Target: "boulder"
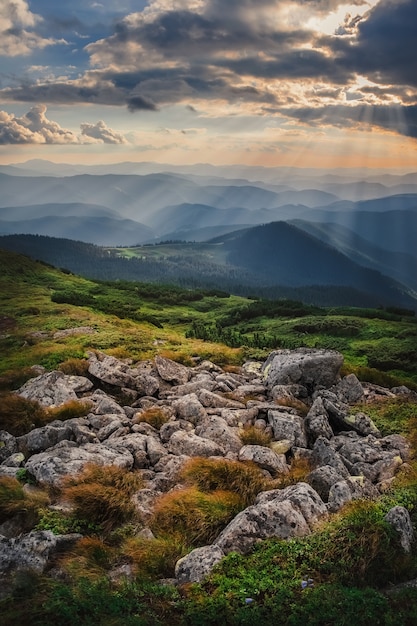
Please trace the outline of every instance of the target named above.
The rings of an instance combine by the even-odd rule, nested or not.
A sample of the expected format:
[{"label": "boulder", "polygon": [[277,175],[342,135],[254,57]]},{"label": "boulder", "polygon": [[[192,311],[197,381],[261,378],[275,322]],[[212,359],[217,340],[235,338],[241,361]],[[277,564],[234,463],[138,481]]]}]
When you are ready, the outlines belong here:
[{"label": "boulder", "polygon": [[410,553],[413,541],[414,541],[414,531],[409,512],[405,507],[399,506],[395,506],[387,513],[384,519],[397,531],[400,537],[400,542],[402,547],[405,552]]},{"label": "boulder", "polygon": [[361,383],[358,379],[355,374],[352,373],[344,377],[331,389],[341,401],[348,404],[352,404],[361,400],[364,396],[364,391],[363,387]]},{"label": "boulder", "polygon": [[195,430],[196,435],[203,438],[209,439],[222,447],[225,452],[238,452],[242,446],[242,443],[239,437],[237,429],[229,426],[223,418],[216,416],[208,416]]},{"label": "boulder", "polygon": [[101,465],[116,465],[128,469],[132,468],[134,460],[132,454],[126,450],[113,450],[101,444],[88,443],[78,447],[75,442],[67,441],[62,441],[46,451],[31,456],[25,464],[25,468],[35,477],[38,482],[57,486],[64,476],[78,474],[86,463],[93,463]]},{"label": "boulder", "polygon": [[0,429],[0,464],[12,454],[18,451],[17,441],[15,437],[6,431]]},{"label": "boulder", "polygon": [[377,489],[365,476],[351,476],[344,480],[337,482],[330,487],[328,499],[328,510],[333,513],[338,511],[342,506],[348,502],[359,499],[375,499],[379,494]]},{"label": "boulder", "polygon": [[54,446],[61,441],[74,439],[73,430],[67,422],[56,421],[46,426],[34,429],[28,433],[17,438],[18,449],[23,452],[28,456],[48,449]]},{"label": "boulder", "polygon": [[320,349],[300,348],[296,350],[278,350],[271,353],[262,367],[262,371],[266,385],[270,390],[276,385],[300,384],[307,388],[310,392],[319,387],[329,388],[338,382],[340,378],[340,369],[343,363],[343,357],[338,351]]},{"label": "boulder", "polygon": [[249,461],[254,463],[262,469],[266,470],[274,476],[280,474],[286,474],[289,470],[286,460],[285,454],[277,454],[271,449],[263,446],[255,445],[245,445],[239,450],[238,459],[240,461]]},{"label": "boulder", "polygon": [[159,375],[162,379],[175,385],[181,385],[187,383],[190,378],[190,370],[183,365],[164,357],[157,355],[154,360],[157,371]]},{"label": "boulder", "polygon": [[231,552],[248,553],[255,543],[270,537],[287,538],[306,535],[310,533],[310,529],[303,515],[288,500],[283,502],[272,500],[248,507],[235,517],[220,534],[214,543],[226,554]]},{"label": "boulder", "polygon": [[182,430],[174,432],[169,441],[168,446],[169,452],[176,455],[199,456],[205,457],[214,456],[225,456],[225,449],[219,444],[209,439],[197,436],[195,433],[188,433]]},{"label": "boulder", "polygon": [[268,421],[271,425],[273,430],[274,439],[278,440],[287,439],[291,441],[292,445],[299,447],[307,447],[307,440],[305,432],[303,419],[299,416],[287,412],[272,410],[268,410]]},{"label": "boulder", "polygon": [[225,555],[221,548],[215,544],[194,549],[192,552],[177,561],[175,568],[175,574],[178,584],[197,582],[201,582],[205,576],[209,574],[215,565],[220,562]]},{"label": "boulder", "polygon": [[259,493],[254,505],[248,507],[236,516],[220,534],[214,543],[223,550],[225,554],[235,551],[246,554],[257,541],[272,537],[278,537],[284,539],[309,534],[318,520],[327,515],[327,510],[326,506],[317,493],[307,483],[299,483],[281,490],[275,490]]},{"label": "boulder", "polygon": [[310,472],[306,477],[306,482],[312,486],[312,487],[319,495],[324,502],[328,501],[330,489],[334,484],[343,480],[343,478],[331,465],[324,465]]},{"label": "boulder", "polygon": [[330,440],[334,434],[329,421],[327,412],[325,408],[321,397],[317,397],[314,401],[304,421],[305,429],[310,444],[314,444],[314,443],[318,437],[323,437]]},{"label": "boulder", "polygon": [[47,407],[58,406],[70,401],[77,400],[78,398],[77,394],[83,393],[90,390],[94,385],[88,378],[80,376],[70,376],[56,370],[51,372],[42,374],[28,381],[15,393],[27,399],[39,402],[42,406]]},{"label": "boulder", "polygon": [[31,570],[41,573],[45,570],[52,557],[58,553],[66,549],[72,548],[75,543],[82,536],[78,534],[62,535],[55,535],[50,531],[32,531],[30,533],[16,537],[8,538],[0,536],[0,575],[11,574],[19,570]]},{"label": "boulder", "polygon": [[201,403],[196,394],[192,393],[184,396],[172,402],[172,406],[175,411],[178,418],[188,421],[195,425],[202,421],[207,416],[207,412]]}]

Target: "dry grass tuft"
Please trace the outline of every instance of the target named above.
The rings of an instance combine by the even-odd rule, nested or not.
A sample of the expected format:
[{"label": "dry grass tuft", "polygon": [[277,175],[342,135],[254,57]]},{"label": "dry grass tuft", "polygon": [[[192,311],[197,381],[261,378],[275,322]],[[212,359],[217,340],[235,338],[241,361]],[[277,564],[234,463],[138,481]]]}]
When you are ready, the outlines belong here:
[{"label": "dry grass tuft", "polygon": [[175,565],[178,560],[188,553],[189,549],[183,541],[171,534],[169,537],[163,537],[152,539],[148,539],[137,537],[128,538],[124,543],[121,549],[122,556],[128,559],[133,564],[136,574],[141,577],[160,578],[170,578],[174,577],[175,571]]},{"label": "dry grass tuft", "polygon": [[38,402],[26,399],[16,394],[11,393],[1,394],[0,401],[0,428],[15,436],[19,436],[25,434],[34,428],[42,426],[48,422],[48,416],[45,410]]},{"label": "dry grass tuft", "polygon": [[239,437],[244,445],[258,445],[268,447],[272,440],[272,436],[260,429],[250,425],[242,428],[239,433]]},{"label": "dry grass tuft", "polygon": [[300,400],[296,398],[281,398],[275,401],[279,406],[283,406],[295,409],[300,416],[305,417],[308,413],[310,407]]},{"label": "dry grass tuft", "polygon": [[45,410],[47,417],[47,421],[60,420],[64,421],[68,419],[83,417],[88,414],[92,407],[92,403],[88,401],[72,400],[56,407],[52,407]]},{"label": "dry grass tuft", "polygon": [[162,495],[156,503],[150,525],[151,529],[157,537],[166,537],[173,533],[177,540],[191,547],[203,546],[212,543],[221,531],[241,509],[241,498],[230,491],[214,491],[210,493],[203,493],[194,487],[172,491]]},{"label": "dry grass tuft", "polygon": [[181,479],[195,486],[203,492],[212,492],[216,490],[229,491],[238,496],[241,504],[241,509],[252,504],[259,492],[270,488],[271,481],[267,480],[258,466],[253,463],[242,462],[225,459],[211,459],[196,457],[186,463],[181,471]]},{"label": "dry grass tuft", "polygon": [[279,489],[305,481],[306,477],[312,470],[312,466],[309,460],[304,458],[300,458],[298,459],[293,459],[290,466],[289,473],[281,475],[275,479],[275,488],[279,488]]},{"label": "dry grass tuft", "polygon": [[140,475],[115,466],[102,466],[90,464],[86,466],[81,474],[64,479],[62,486],[62,497],[70,502],[75,508],[75,514],[81,518],[91,523],[100,525],[104,532],[109,532],[114,528],[135,516],[135,509],[130,497],[143,486],[143,481]]},{"label": "dry grass tuft", "polygon": [[163,407],[151,407],[148,409],[146,409],[135,416],[134,423],[139,423],[144,422],[152,426],[156,429],[159,430],[162,425],[169,421],[171,414],[165,411]]},{"label": "dry grass tuft", "polygon": [[26,491],[21,483],[16,479],[12,477],[0,477],[0,524],[17,515],[21,515],[23,527],[31,528],[37,523],[39,515],[39,511],[49,503],[49,498],[46,492],[39,489],[33,489],[30,491]]},{"label": "dry grass tuft", "polygon": [[73,358],[69,358],[60,364],[57,369],[67,375],[87,376],[88,372],[89,363],[87,359]]},{"label": "dry grass tuft", "polygon": [[97,537],[82,537],[76,544],[73,550],[60,559],[60,566],[69,574],[74,578],[84,577],[93,580],[97,580],[102,578],[103,573],[110,569],[115,559],[115,551],[101,539]]}]

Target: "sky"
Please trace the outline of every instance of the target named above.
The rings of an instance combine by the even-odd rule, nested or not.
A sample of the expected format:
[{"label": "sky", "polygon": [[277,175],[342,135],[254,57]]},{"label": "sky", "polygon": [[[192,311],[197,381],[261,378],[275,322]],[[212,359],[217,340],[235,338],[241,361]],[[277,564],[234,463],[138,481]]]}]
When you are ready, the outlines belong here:
[{"label": "sky", "polygon": [[0,163],[19,163],[35,157],[63,163],[112,163],[124,161],[150,161],[179,164],[203,163],[311,167],[366,167],[417,171],[417,0],[117,0],[0,0]]}]

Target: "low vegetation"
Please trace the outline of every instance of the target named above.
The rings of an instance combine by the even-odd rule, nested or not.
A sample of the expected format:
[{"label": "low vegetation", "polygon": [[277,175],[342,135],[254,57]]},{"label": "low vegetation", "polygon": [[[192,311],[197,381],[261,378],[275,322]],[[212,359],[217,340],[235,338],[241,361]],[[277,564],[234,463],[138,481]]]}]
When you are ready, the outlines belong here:
[{"label": "low vegetation", "polygon": [[[283,487],[301,481],[311,469],[306,460],[293,459],[289,473],[268,480],[255,465],[228,460],[196,458],[185,464],[179,478],[182,486],[159,497],[150,523],[155,539],[142,534],[144,524],[134,506],[133,495],[144,486],[140,473],[117,468],[91,466],[49,493],[28,483],[32,478],[22,469],[19,479],[0,478],[0,522],[19,517],[23,533],[33,528],[60,534],[79,532],[84,536],[58,563],[62,577],[24,572],[17,577],[12,595],[0,601],[2,624],[82,626],[216,626],[245,626],[261,624],[328,626],[416,624],[417,604],[414,589],[393,590],[394,585],[417,577],[417,546],[408,556],[399,548],[398,537],[383,517],[396,503],[408,507],[414,526],[417,522],[417,470],[414,459],[378,501],[352,503],[307,537],[287,541],[271,540],[260,543],[247,555],[229,554],[203,583],[175,587],[169,584],[177,560],[196,547],[210,543],[234,515],[253,502],[260,490]],[[135,283],[94,282],[0,251],[3,270],[1,300],[0,428],[19,436],[50,422],[87,414],[88,403],[74,402],[52,410],[10,393],[34,375],[33,364],[75,375],[87,375],[87,350],[98,350],[135,361],[163,355],[188,365],[208,358],[232,371],[247,358],[263,359],[273,349],[306,346],[339,349],[345,357],[344,374],[355,372],[360,379],[384,386],[406,385],[417,390],[416,318],[404,309],[317,308],[291,300],[272,301],[250,300],[217,292],[192,292],[188,290]],[[406,435],[417,452],[417,404],[413,400],[389,398],[354,409],[368,413],[383,434],[400,433]],[[159,429],[168,417],[162,410],[152,408],[139,411],[136,419]],[[241,442],[269,446],[269,439],[261,430],[241,427]],[[62,336],[57,331],[89,326],[91,333]],[[294,407],[300,415],[307,409],[301,402]]]}]

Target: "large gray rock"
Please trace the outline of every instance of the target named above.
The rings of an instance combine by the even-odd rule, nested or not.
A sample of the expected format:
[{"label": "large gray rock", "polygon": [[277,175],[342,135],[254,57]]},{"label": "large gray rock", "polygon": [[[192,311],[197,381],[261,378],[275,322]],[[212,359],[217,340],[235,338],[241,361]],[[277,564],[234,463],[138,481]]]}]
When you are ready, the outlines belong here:
[{"label": "large gray rock", "polygon": [[307,440],[304,428],[304,421],[300,416],[285,412],[274,410],[268,410],[268,421],[273,430],[274,439],[279,440],[283,440],[283,439],[291,441],[291,444],[298,447],[307,447]]},{"label": "large gray rock", "polygon": [[64,476],[78,474],[86,463],[93,463],[101,465],[116,465],[128,469],[132,468],[134,460],[132,454],[126,450],[113,450],[101,444],[88,443],[78,447],[75,442],[67,441],[62,441],[55,446],[44,452],[31,456],[25,464],[25,468],[35,477],[38,482],[53,485],[58,485]]},{"label": "large gray rock", "polygon": [[184,396],[172,402],[172,406],[176,413],[178,418],[188,421],[195,425],[201,422],[207,416],[207,412],[201,403],[196,394],[192,393]]},{"label": "large gray rock", "polygon": [[130,366],[122,361],[112,356],[106,355],[103,353],[97,353],[89,352],[89,365],[88,369],[89,373],[99,380],[114,386],[120,387],[135,388],[135,381],[130,370]]},{"label": "large gray rock", "polygon": [[175,571],[175,575],[179,584],[195,582],[201,582],[205,576],[209,574],[215,565],[220,562],[225,555],[219,546],[215,545],[211,545],[197,548],[176,562]]},{"label": "large gray rock", "polygon": [[91,381],[85,377],[79,376],[72,376],[66,375],[59,371],[52,371],[41,375],[27,381],[16,393],[21,396],[30,400],[39,402],[42,406],[47,407],[58,406],[70,401],[79,399],[77,395],[83,393],[91,389],[93,385]]},{"label": "large gray rock", "polygon": [[276,385],[300,384],[306,387],[310,392],[318,387],[328,388],[337,383],[340,378],[340,369],[343,363],[343,356],[337,351],[318,349],[300,348],[296,350],[280,350],[272,352],[268,357],[262,368],[263,374],[267,387],[271,389]]},{"label": "large gray rock", "polygon": [[209,416],[195,429],[195,433],[197,436],[211,440],[222,447],[225,452],[238,452],[242,446],[242,443],[238,435],[237,428],[230,427],[224,419],[218,416]]},{"label": "large gray rock", "polygon": [[352,404],[361,400],[364,396],[364,391],[363,387],[361,383],[356,376],[352,373],[342,378],[332,389],[332,390],[343,403]]},{"label": "large gray rock", "polygon": [[374,499],[380,495],[376,487],[364,476],[351,476],[344,480],[337,482],[330,487],[328,499],[328,510],[333,513],[336,512],[347,503],[353,500],[364,499]]},{"label": "large gray rock", "polygon": [[254,505],[248,507],[236,516],[220,534],[214,543],[218,546],[227,554],[234,551],[246,554],[254,544],[266,538],[275,537],[286,539],[309,534],[318,520],[327,515],[326,506],[315,491],[305,483],[300,483],[282,490],[275,490],[259,494]]},{"label": "large gray rock", "polygon": [[254,463],[262,469],[264,469],[271,473],[273,476],[288,473],[289,469],[286,460],[285,454],[277,454],[271,449],[264,446],[254,445],[244,445],[239,451],[238,457],[239,461],[249,461]]},{"label": "large gray rock", "polygon": [[327,412],[325,408],[321,397],[317,397],[314,401],[305,419],[304,423],[309,443],[311,444],[315,442],[318,437],[323,437],[330,440],[334,434],[329,421]]},{"label": "large gray rock", "polygon": [[240,513],[229,523],[216,540],[214,544],[222,549],[224,553],[237,552],[244,554],[248,553],[255,543],[270,537],[275,537],[286,539],[292,537],[308,535],[310,531],[308,524],[302,515],[289,501],[281,502],[273,500],[256,506],[250,506]]},{"label": "large gray rock", "polygon": [[225,449],[219,444],[209,439],[197,436],[195,433],[188,433],[182,430],[180,430],[173,433],[168,444],[168,448],[169,452],[176,455],[199,456],[205,457],[214,456],[225,456]]},{"label": "large gray rock", "polygon": [[0,464],[12,454],[18,451],[17,441],[15,437],[6,431],[0,429]]},{"label": "large gray rock", "polygon": [[328,500],[330,489],[334,484],[343,480],[343,478],[331,465],[324,465],[312,471],[306,476],[306,480],[320,496],[323,501],[327,502]]},{"label": "large gray rock", "polygon": [[34,429],[28,433],[17,438],[18,449],[23,452],[28,456],[48,449],[54,446],[61,441],[74,439],[73,429],[67,422],[56,421],[46,426]]},{"label": "large gray rock", "polygon": [[82,536],[78,534],[64,535],[55,535],[50,531],[33,531],[28,534],[17,537],[7,538],[0,535],[0,575],[9,575],[19,570],[25,570],[29,569],[41,573],[44,571],[50,560],[56,553],[72,547],[77,540]]},{"label": "large gray rock", "polygon": [[244,404],[235,400],[231,400],[227,398],[208,390],[202,389],[197,395],[202,405],[207,408],[217,408],[221,407],[230,408],[246,408]]},{"label": "large gray rock", "polygon": [[190,369],[181,364],[175,362],[167,358],[157,355],[154,360],[157,371],[159,375],[162,379],[175,385],[182,385],[188,382],[190,378]]},{"label": "large gray rock", "polygon": [[414,540],[414,531],[409,512],[405,507],[399,506],[395,506],[386,514],[385,519],[399,534],[401,545],[405,552],[409,553],[411,550],[412,544]]}]

